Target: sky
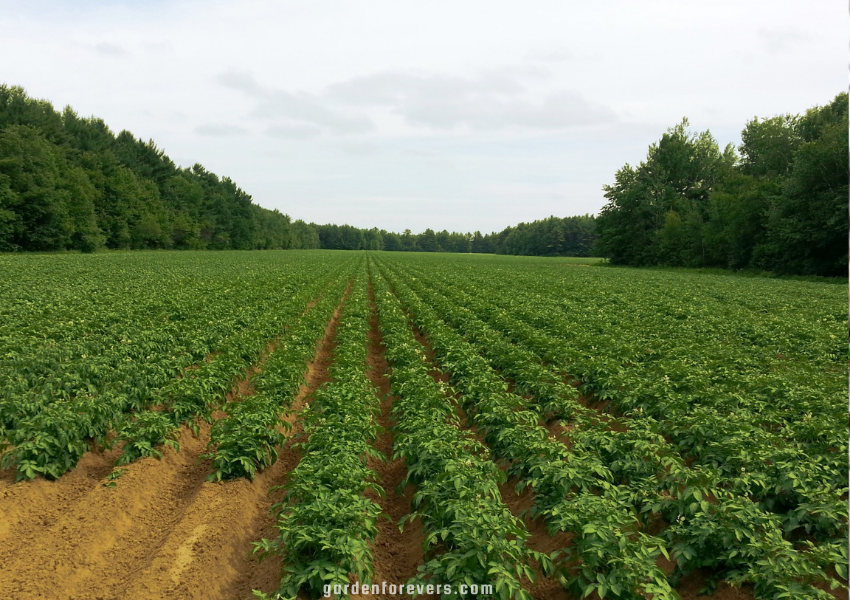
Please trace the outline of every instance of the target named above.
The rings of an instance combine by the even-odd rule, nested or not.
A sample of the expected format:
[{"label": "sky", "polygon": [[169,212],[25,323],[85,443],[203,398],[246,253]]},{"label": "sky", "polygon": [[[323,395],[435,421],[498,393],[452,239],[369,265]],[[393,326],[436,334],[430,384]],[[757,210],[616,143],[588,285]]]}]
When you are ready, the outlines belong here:
[{"label": "sky", "polygon": [[0,1],[0,84],[23,86],[31,96],[51,101],[58,110],[69,104],[82,116],[101,117],[116,134],[125,129],[145,140],[152,139],[181,167],[200,163],[220,176],[229,176],[260,205],[306,221],[405,230],[497,231],[523,221],[598,212],[605,203],[602,188],[625,163],[638,164],[665,130],[688,116],[693,132],[709,129],[721,145],[740,143],[740,131],[749,119],[805,111],[847,89],[847,3],[821,0],[614,1],[394,0],[142,0]]}]

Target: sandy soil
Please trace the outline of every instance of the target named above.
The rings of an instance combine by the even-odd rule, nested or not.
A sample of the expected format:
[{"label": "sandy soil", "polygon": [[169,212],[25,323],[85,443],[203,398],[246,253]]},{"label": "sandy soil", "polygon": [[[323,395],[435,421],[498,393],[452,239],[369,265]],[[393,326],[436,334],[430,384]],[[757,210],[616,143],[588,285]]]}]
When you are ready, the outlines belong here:
[{"label": "sandy soil", "polygon": [[[369,288],[369,297],[372,314],[370,326],[367,372],[381,401],[379,423],[384,430],[378,436],[374,445],[389,459],[385,462],[370,459],[369,466],[377,472],[386,495],[382,498],[372,493],[368,494],[371,499],[379,504],[383,512],[391,518],[379,520],[373,556],[374,576],[373,581],[400,584],[406,583],[416,573],[418,566],[424,563],[421,525],[419,520],[406,524],[403,532],[399,532],[398,523],[410,511],[414,488],[410,486],[398,493],[398,486],[406,475],[406,468],[403,459],[389,460],[392,455],[393,435],[389,429],[391,424],[390,413],[394,398],[390,393],[390,383],[388,377],[389,365],[386,359],[374,301],[374,294],[370,281]],[[395,596],[378,594],[367,596],[371,598],[399,598]]]},{"label": "sandy soil", "polygon": [[[199,459],[209,439],[209,427],[204,423],[197,438],[185,427],[180,436],[180,452],[164,449],[162,460],[145,459],[129,464],[113,488],[104,486],[119,451],[87,453],[73,471],[56,481],[39,480],[12,484],[9,472],[0,478],[0,590],[7,599],[95,600],[116,598],[147,599],[251,599],[253,587],[271,593],[278,585],[280,565],[271,560],[260,564],[251,554],[253,541],[275,534],[270,508],[276,497],[268,493],[297,463],[298,457],[287,444],[281,451],[278,461],[253,481],[241,480],[212,483],[205,481],[211,470],[209,461]],[[338,307],[309,366],[307,381],[293,404],[293,412],[302,406],[311,392],[327,379],[339,311]],[[257,364],[231,390],[231,400],[253,393],[249,378],[260,369]],[[295,411],[287,419],[296,422]]]}]

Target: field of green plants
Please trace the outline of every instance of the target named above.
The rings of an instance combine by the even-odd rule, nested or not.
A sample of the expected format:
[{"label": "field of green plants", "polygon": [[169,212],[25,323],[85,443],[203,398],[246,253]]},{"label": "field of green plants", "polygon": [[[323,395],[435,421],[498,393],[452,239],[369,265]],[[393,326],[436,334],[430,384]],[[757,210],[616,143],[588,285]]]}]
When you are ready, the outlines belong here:
[{"label": "field of green plants", "polygon": [[[110,548],[139,546],[121,520],[136,510],[154,513],[173,497],[183,514],[214,511],[227,495],[250,493],[271,498],[259,516],[224,546],[250,564],[270,565],[274,584],[257,578],[255,568],[215,569],[198,557],[181,567],[177,577],[220,582],[203,590],[203,597],[237,598],[238,581],[271,598],[319,597],[328,586],[376,582],[411,585],[412,595],[429,594],[427,584],[458,592],[461,585],[492,584],[497,598],[688,598],[714,590],[757,599],[846,597],[848,569],[848,318],[846,285],[687,272],[617,268],[581,260],[389,252],[269,251],[265,252],[150,252],[83,255],[0,255],[0,519],[11,519],[0,535],[24,539],[29,490],[55,489],[64,503],[85,502],[93,486],[114,500],[134,474],[155,488],[157,472],[199,439],[198,481],[183,480],[179,493],[144,496],[138,509],[116,507],[102,518]],[[83,592],[63,597],[106,597],[98,585],[110,578],[128,590],[132,574],[88,568]],[[91,455],[108,462],[84,483],[75,478]],[[211,533],[213,521],[191,529],[195,548]],[[215,496],[199,511],[202,489]],[[43,546],[57,548],[48,528]],[[39,567],[39,555],[19,557]]]}]

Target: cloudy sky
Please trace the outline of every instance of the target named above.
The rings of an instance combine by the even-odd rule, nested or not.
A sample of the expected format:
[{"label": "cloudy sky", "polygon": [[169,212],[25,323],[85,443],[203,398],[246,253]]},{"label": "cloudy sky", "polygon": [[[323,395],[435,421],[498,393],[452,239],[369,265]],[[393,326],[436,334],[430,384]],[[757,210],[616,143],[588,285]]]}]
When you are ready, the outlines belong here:
[{"label": "cloudy sky", "polygon": [[800,111],[827,102],[847,87],[846,2],[818,0],[613,1],[395,0],[144,0],[0,1],[0,83],[23,86],[30,95],[104,119],[116,133],[124,128],[145,139],[152,138],[181,167],[199,163],[220,175],[229,175],[260,204],[308,221],[394,229],[498,230],[521,221],[597,212],[604,203],[601,188],[622,164],[642,161],[648,145],[686,115],[695,130],[710,129],[721,144],[738,143],[741,127],[752,117]]}]

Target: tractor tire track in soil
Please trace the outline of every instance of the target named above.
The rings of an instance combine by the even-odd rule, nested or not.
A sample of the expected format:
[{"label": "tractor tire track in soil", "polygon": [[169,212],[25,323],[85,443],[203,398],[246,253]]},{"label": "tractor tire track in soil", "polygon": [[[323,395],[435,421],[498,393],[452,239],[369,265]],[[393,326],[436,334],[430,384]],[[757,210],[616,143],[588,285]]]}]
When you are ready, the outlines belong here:
[{"label": "tractor tire track in soil", "polygon": [[[77,468],[56,482],[41,480],[0,488],[0,518],[8,530],[7,543],[0,545],[0,589],[9,600],[37,598],[87,600],[122,598],[194,598],[215,599],[250,598],[253,586],[270,592],[277,588],[280,568],[271,562],[260,564],[250,556],[252,541],[275,534],[268,489],[280,482],[297,461],[287,443],[276,463],[251,482],[244,480],[210,483],[205,480],[211,469],[209,460],[200,460],[209,439],[209,426],[203,422],[197,438],[184,426],[179,437],[180,452],[164,447],[162,460],[146,458],[127,465],[115,488],[103,486],[119,451],[86,453]],[[325,380],[342,299],[308,368],[307,385],[303,385],[292,406],[293,412],[303,404],[308,394]],[[228,396],[253,393],[249,378],[261,368],[254,365]],[[294,422],[294,412],[285,419]]]},{"label": "tractor tire track in soil", "polygon": [[[381,507],[382,512],[391,518],[379,520],[373,558],[374,574],[373,581],[379,583],[385,581],[389,584],[403,584],[416,574],[418,566],[424,563],[421,523],[419,519],[407,524],[403,532],[399,531],[398,522],[410,512],[414,488],[410,485],[399,495],[397,488],[406,475],[406,468],[403,459],[390,460],[393,450],[393,435],[390,430],[391,420],[390,413],[394,399],[390,392],[390,383],[387,375],[390,369],[385,354],[375,303],[374,291],[370,279],[368,293],[371,311],[367,373],[381,399],[379,425],[385,430],[377,436],[375,447],[387,457],[386,463],[369,458],[369,466],[378,473],[380,484],[387,494],[382,498],[371,491],[366,494]],[[369,598],[397,598],[397,596],[369,594]]]}]

